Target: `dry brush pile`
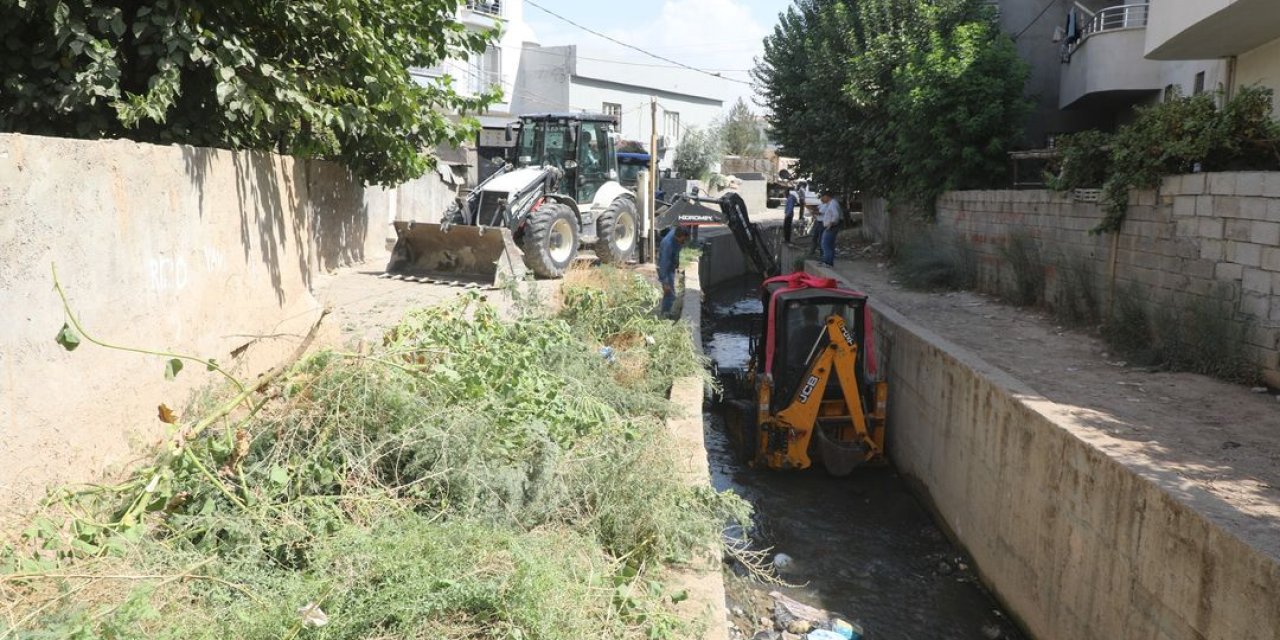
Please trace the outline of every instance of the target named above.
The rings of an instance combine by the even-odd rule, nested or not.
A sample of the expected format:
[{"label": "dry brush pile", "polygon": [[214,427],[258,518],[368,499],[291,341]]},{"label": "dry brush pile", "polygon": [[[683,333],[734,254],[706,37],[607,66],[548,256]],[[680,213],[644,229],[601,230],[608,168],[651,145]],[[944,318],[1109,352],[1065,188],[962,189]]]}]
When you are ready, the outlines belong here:
[{"label": "dry brush pile", "polygon": [[702,370],[684,326],[652,318],[654,288],[626,272],[602,270],[567,280],[558,312],[537,304],[507,322],[478,295],[407,315],[378,348],[362,353],[323,351],[301,360],[269,383],[238,393],[233,389],[190,407],[175,421],[169,446],[119,484],[69,488],[52,495],[45,513],[0,551],[0,638],[502,638],[506,639],[667,638],[684,630],[672,607],[685,596],[662,585],[665,567],[701,553],[720,554],[716,542],[727,520],[746,520],[748,507],[736,496],[685,486],[676,470],[677,456],[665,427],[670,381]]}]

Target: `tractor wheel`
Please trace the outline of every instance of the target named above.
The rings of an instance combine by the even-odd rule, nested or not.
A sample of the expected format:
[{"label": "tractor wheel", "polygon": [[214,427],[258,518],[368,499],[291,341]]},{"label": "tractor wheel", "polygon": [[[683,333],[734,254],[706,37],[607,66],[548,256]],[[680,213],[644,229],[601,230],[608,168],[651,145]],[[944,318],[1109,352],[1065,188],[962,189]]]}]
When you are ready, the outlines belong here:
[{"label": "tractor wheel", "polygon": [[633,254],[638,242],[638,228],[635,204],[630,198],[617,198],[597,219],[598,241],[594,246],[596,254],[602,262],[610,264],[624,264]]},{"label": "tractor wheel", "polygon": [[561,277],[574,260],[578,251],[579,235],[578,222],[572,209],[567,205],[556,203],[548,203],[529,215],[527,224],[523,232],[522,243],[525,264],[538,276],[545,278],[556,278]]}]

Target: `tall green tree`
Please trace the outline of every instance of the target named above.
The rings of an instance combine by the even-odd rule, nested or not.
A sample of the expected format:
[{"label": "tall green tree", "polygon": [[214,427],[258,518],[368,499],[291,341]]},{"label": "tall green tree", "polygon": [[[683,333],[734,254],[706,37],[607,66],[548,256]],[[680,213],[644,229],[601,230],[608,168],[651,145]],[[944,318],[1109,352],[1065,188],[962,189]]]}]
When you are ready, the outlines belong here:
[{"label": "tall green tree", "polygon": [[739,98],[727,115],[719,128],[722,151],[728,155],[747,156],[759,156],[763,153],[767,145],[767,139],[762,124],[743,99]]},{"label": "tall green tree", "polygon": [[753,73],[775,136],[787,154],[800,158],[800,168],[833,187],[864,190],[926,207],[944,190],[997,184],[1005,175],[1008,149],[1017,141],[1029,103],[1022,94],[1029,69],[1018,57],[1010,39],[999,31],[984,0],[795,0],[765,42],[765,52]]},{"label": "tall green tree", "polygon": [[721,152],[720,143],[720,137],[715,130],[705,130],[690,126],[685,132],[676,148],[674,167],[682,178],[704,180],[710,176],[713,165],[717,162]]},{"label": "tall green tree", "polygon": [[468,97],[460,94],[448,78],[418,84],[408,73],[409,67],[431,67],[450,57],[465,58],[483,51],[495,34],[470,32],[454,18],[461,0],[0,0],[0,131],[86,138],[126,138],[148,142],[265,150],[342,162],[367,183],[394,184],[422,175],[433,161],[423,150],[439,144],[458,144],[474,135],[477,125],[472,118],[451,119],[448,113],[468,114],[482,109],[499,97],[493,92]]}]

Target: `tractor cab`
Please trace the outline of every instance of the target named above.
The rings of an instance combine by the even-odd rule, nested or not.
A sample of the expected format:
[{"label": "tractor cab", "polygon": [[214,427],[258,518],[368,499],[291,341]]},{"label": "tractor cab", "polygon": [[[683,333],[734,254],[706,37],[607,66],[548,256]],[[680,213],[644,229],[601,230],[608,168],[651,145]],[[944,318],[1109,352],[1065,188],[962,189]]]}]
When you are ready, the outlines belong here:
[{"label": "tractor cab", "polygon": [[556,192],[580,202],[591,202],[602,186],[609,182],[618,180],[618,162],[614,145],[616,117],[600,114],[533,114],[520,117],[515,168],[552,167],[562,172],[564,178],[557,183]]},{"label": "tractor cab", "polygon": [[[620,176],[619,182],[633,191],[638,193],[645,189],[646,185],[640,185],[640,172],[650,169],[651,157],[650,153],[636,152],[617,152]],[[654,192],[655,201],[666,202],[666,193],[660,188]]]}]

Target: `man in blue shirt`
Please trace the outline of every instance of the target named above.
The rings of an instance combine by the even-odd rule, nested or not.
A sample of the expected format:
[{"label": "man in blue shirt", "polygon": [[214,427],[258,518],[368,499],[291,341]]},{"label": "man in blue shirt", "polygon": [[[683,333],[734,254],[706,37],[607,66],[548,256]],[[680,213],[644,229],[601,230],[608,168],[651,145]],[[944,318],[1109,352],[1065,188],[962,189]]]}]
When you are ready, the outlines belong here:
[{"label": "man in blue shirt", "polygon": [[822,230],[820,241],[822,257],[820,261],[829,266],[833,266],[835,254],[835,243],[841,220],[841,210],[839,202],[833,196],[833,192],[829,190],[824,190],[821,195],[821,200],[819,224]]},{"label": "man in blue shirt", "polygon": [[670,315],[675,299],[675,274],[679,265],[680,253],[689,236],[688,228],[678,225],[674,230],[668,232],[662,241],[659,249],[657,262],[658,278],[663,288],[663,295],[661,305],[661,311],[663,315]]}]

